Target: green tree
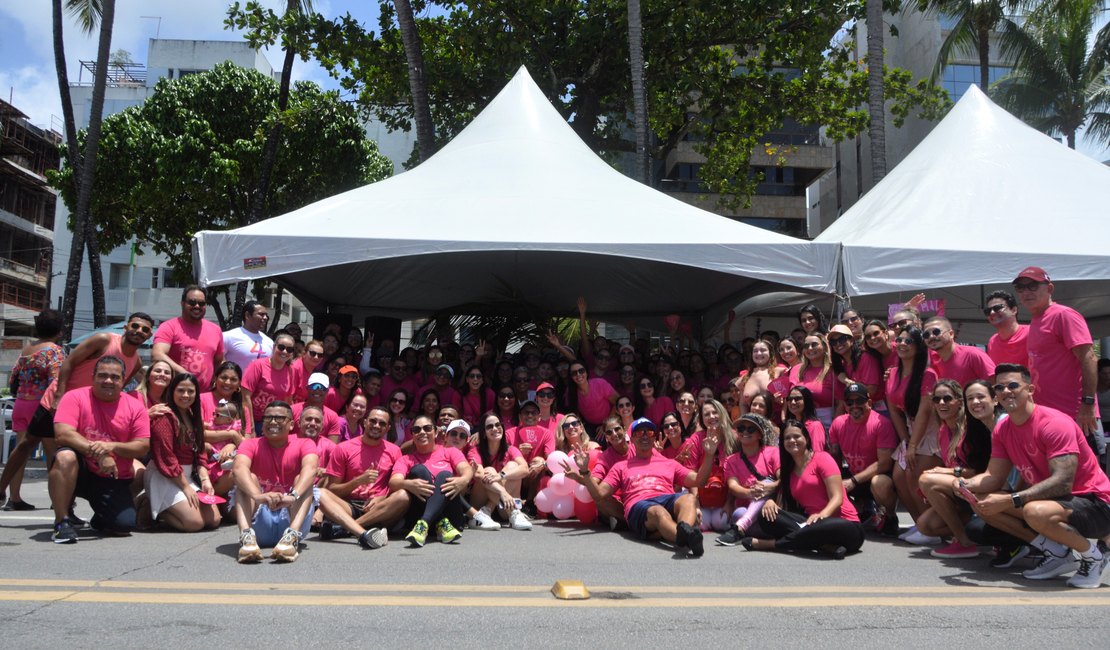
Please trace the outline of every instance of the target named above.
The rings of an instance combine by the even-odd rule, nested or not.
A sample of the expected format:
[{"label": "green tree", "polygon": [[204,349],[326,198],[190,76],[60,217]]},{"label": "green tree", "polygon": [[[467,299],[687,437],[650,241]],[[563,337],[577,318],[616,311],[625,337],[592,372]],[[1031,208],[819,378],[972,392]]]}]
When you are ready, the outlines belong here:
[{"label": "green tree", "polygon": [[923,11],[935,11],[957,19],[941,45],[931,78],[935,81],[939,79],[944,69],[957,55],[973,53],[978,58],[980,70],[980,88],[986,93],[990,85],[989,78],[991,35],[1004,42],[1015,24],[1007,16],[1027,5],[1036,4],[1027,0],[918,0],[918,8]]},{"label": "green tree", "polygon": [[[140,244],[168,257],[175,275],[182,281],[192,276],[191,238],[197,230],[237,228],[248,223],[268,135],[279,92],[279,84],[259,72],[223,62],[210,71],[174,80],[161,80],[145,103],[107,117],[101,137],[100,163],[114,172],[97,177],[91,205],[103,244],[115,247],[137,237]],[[267,206],[274,213],[284,213],[321,199],[389,176],[393,166],[366,136],[353,108],[314,84],[300,81],[291,88],[288,110],[281,114],[282,125]],[[70,168],[54,174],[50,180],[69,204],[72,200]],[[220,308],[221,325],[228,324]]]},{"label": "green tree", "polygon": [[[1077,132],[1086,125],[1090,136],[1105,141],[1110,134],[1110,87],[1107,82],[1110,49],[1106,29],[1097,40],[1094,31],[1103,3],[1099,0],[1072,0],[1048,3],[1030,15],[1024,25],[1011,27],[1009,51],[1013,53],[1014,67],[1012,72],[995,84],[991,94],[1000,104],[1035,128],[1053,136],[1063,136],[1070,148],[1075,148]],[[1093,39],[1094,47],[1088,45]]]},{"label": "green tree", "polygon": [[[708,158],[700,174],[710,189],[731,197],[729,203],[744,202],[757,183],[748,172],[751,153],[762,135],[780,127],[787,117],[823,127],[835,138],[853,136],[867,127],[865,69],[845,47],[829,45],[848,19],[863,17],[863,0],[792,0],[781,2],[746,0],[688,3],[641,0],[647,103],[651,107],[652,157],[661,160],[687,140]],[[628,136],[634,111],[628,47],[613,35],[629,33],[627,0],[436,0],[413,6],[423,47],[425,78],[438,137],[451,138],[481,110],[523,63],[547,96],[588,146],[605,156],[633,152],[637,144]],[[414,121],[404,46],[385,0],[377,31],[370,31],[350,15],[331,20],[314,13],[296,28],[311,35],[313,55],[359,98],[360,105],[393,130],[410,130]],[[886,92],[897,121],[913,105],[922,104],[931,118],[945,107],[939,89],[901,77],[887,84]],[[251,16],[233,12],[230,19],[251,21]]]}]

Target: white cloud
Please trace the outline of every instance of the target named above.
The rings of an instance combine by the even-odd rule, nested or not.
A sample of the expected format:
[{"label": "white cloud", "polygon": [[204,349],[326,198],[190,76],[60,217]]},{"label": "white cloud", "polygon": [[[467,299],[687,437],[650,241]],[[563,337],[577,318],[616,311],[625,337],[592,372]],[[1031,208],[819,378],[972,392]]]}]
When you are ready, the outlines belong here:
[{"label": "white cloud", "polygon": [[59,132],[64,132],[62,115],[56,76],[53,67],[45,68],[34,66],[25,66],[17,69],[0,69],[0,89],[3,89],[3,99],[10,102],[29,117],[29,121],[37,126],[52,128]]}]

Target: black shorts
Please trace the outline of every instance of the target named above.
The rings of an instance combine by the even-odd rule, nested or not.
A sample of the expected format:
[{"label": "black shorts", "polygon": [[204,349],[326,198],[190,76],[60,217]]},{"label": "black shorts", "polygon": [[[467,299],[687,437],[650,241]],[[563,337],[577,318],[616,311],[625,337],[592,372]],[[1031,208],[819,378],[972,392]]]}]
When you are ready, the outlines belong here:
[{"label": "black shorts", "polygon": [[1081,494],[1054,500],[1072,512],[1067,521],[1081,535],[1090,539],[1102,538],[1110,533],[1110,505],[1092,494]]},{"label": "black shorts", "polygon": [[[116,479],[98,476],[88,469],[84,458],[74,450],[70,450],[77,454],[78,472],[74,496],[87,500],[94,512],[92,523],[94,528],[122,533],[130,532],[136,528],[136,511],[130,488],[132,479]],[[59,452],[70,448],[61,448]]]},{"label": "black shorts", "polygon": [[54,413],[44,407],[40,404],[32,416],[28,425],[27,434],[41,438],[54,438]]}]

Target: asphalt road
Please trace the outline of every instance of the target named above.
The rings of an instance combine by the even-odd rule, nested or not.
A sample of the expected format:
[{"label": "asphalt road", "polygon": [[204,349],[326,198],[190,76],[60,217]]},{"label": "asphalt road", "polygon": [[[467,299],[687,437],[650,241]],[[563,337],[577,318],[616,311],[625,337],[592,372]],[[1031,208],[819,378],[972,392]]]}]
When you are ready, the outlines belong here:
[{"label": "asphalt road", "polygon": [[[375,551],[362,551],[352,539],[323,543],[312,534],[294,564],[237,565],[234,558],[238,547],[234,526],[198,534],[144,533],[125,538],[100,539],[85,532],[77,546],[51,544],[51,513],[42,509],[27,513],[0,512],[0,646],[12,648],[115,646],[164,648],[228,645],[238,648],[332,646],[341,643],[445,647],[629,647],[650,645],[792,648],[815,642],[827,647],[944,647],[988,644],[1015,648],[1106,647],[1110,624],[1110,585],[1097,590],[1069,590],[1060,579],[1044,583],[1023,580],[1017,571],[992,571],[987,559],[939,561],[923,549],[870,538],[861,553],[841,561],[709,546],[702,559],[681,559],[661,544],[637,542],[628,536],[564,523],[538,522],[533,531],[466,532],[459,544],[410,549],[399,539]],[[588,600],[558,601],[549,592],[556,580],[581,580],[592,594]],[[30,503],[47,506],[45,480],[30,480],[23,493]],[[90,515],[87,505],[79,501],[78,514]]]}]

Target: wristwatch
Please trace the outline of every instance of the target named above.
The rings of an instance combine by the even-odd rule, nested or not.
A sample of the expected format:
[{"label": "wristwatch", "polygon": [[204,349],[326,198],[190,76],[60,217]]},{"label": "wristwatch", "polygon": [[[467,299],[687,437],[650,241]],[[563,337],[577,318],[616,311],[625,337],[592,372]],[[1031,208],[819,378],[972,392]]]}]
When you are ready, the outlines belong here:
[{"label": "wristwatch", "polygon": [[1081,403],[1084,405],[1093,405],[1097,402],[1095,396],[1086,395],[1081,398]]},{"label": "wristwatch", "polygon": [[288,494],[294,498],[295,500],[299,500],[300,496],[298,492],[297,492],[295,488],[294,488],[290,490]]},{"label": "wristwatch", "polygon": [[963,468],[960,466],[958,466],[953,469],[953,475],[958,478],[962,477]]},{"label": "wristwatch", "polygon": [[1019,509],[1023,507],[1024,503],[1022,498],[1018,492],[1012,492],[1011,495],[1012,502],[1014,507]]}]

